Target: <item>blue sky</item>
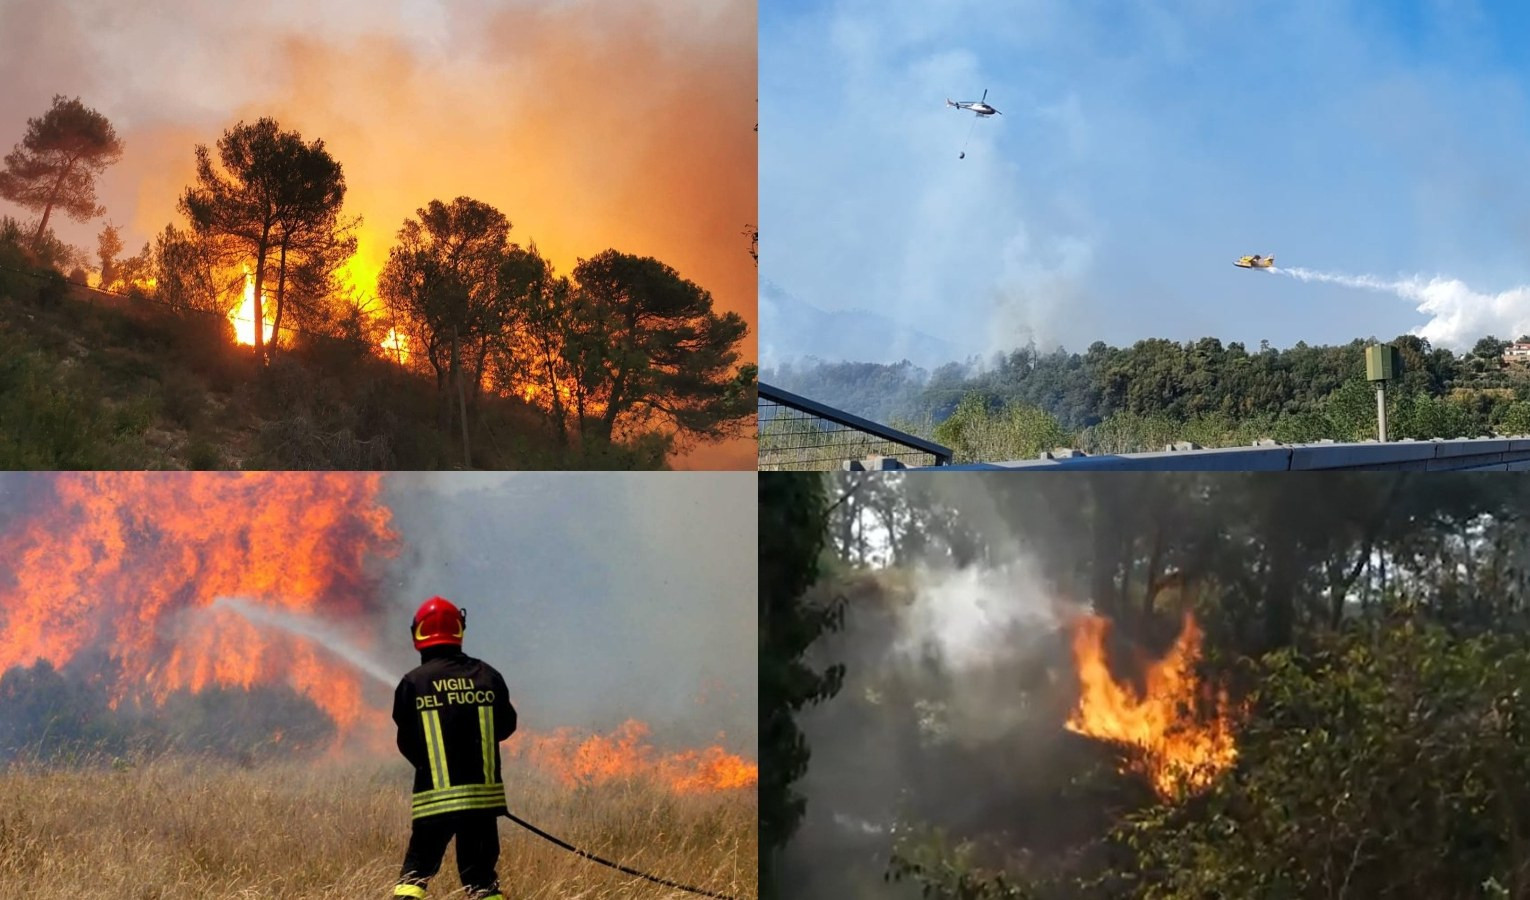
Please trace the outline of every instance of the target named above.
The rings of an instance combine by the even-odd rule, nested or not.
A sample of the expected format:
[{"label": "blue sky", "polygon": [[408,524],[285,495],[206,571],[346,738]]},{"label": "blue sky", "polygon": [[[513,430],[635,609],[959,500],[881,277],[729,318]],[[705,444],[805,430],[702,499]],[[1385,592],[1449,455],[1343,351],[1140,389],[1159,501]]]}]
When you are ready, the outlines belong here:
[{"label": "blue sky", "polygon": [[[936,3],[907,0],[771,0],[760,8],[760,282],[825,312],[869,308],[970,355],[1011,348],[1029,340],[1081,350],[1096,339],[1122,345],[1146,337],[1324,343],[1417,331],[1439,344],[1465,349],[1486,332],[1510,338],[1530,328],[1530,62],[1516,47],[1530,31],[1530,4],[1466,0],[1225,2],[1206,0],[952,0]],[[806,353],[833,358],[838,334],[794,335],[762,296],[762,353],[766,364]],[[1377,290],[1235,269],[1230,262],[1251,253],[1274,254],[1280,267],[1372,280]],[[1004,115],[972,123],[972,114],[945,109],[943,99],[975,99],[984,91]],[[884,355],[893,362],[913,343],[891,340]]]}]

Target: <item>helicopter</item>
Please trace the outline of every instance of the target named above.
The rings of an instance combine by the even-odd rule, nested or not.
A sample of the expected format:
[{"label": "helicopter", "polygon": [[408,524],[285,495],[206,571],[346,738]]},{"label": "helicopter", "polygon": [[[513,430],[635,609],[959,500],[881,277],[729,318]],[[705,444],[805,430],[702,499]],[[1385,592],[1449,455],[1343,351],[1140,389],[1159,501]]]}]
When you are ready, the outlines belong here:
[{"label": "helicopter", "polygon": [[985,117],[1003,113],[986,103],[987,90],[985,88],[981,100],[976,102],[964,101],[953,101],[947,98],[945,102],[947,107],[972,111],[979,117]]},{"label": "helicopter", "polygon": [[[962,101],[953,101],[947,98],[945,102],[947,107],[974,112],[975,116],[973,123],[974,127],[977,119],[1002,114],[999,110],[986,103],[987,88],[985,89],[981,98],[978,102]],[[965,144],[958,159],[965,159]],[[971,137],[971,129],[969,129],[968,141]]]}]

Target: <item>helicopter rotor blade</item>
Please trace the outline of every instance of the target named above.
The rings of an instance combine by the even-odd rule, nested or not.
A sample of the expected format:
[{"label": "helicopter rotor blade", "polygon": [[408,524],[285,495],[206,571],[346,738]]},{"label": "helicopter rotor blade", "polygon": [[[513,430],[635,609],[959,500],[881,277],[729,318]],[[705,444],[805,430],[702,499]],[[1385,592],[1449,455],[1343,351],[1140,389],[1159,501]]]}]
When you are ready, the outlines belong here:
[{"label": "helicopter rotor blade", "polygon": [[983,103],[986,102],[986,98],[987,90],[986,88],[983,93],[982,98],[979,103]]}]

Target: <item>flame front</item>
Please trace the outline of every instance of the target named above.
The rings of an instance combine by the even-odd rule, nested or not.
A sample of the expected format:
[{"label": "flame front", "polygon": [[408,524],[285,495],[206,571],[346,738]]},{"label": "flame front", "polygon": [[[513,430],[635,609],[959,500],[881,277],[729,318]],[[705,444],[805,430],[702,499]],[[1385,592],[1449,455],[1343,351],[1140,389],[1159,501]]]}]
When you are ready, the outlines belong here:
[{"label": "flame front", "polygon": [[[241,344],[253,346],[255,339],[254,319],[255,293],[254,279],[251,271],[247,265],[244,270],[245,284],[242,303],[239,308],[228,315],[234,326],[236,341]],[[262,316],[264,327],[262,335],[263,343],[270,343],[274,323],[269,296],[262,296]]]},{"label": "flame front", "polygon": [[[1073,649],[1081,690],[1078,705],[1064,726],[1073,732],[1132,748],[1126,766],[1148,778],[1160,796],[1169,799],[1186,790],[1201,790],[1237,759],[1231,724],[1231,707],[1225,691],[1209,692],[1197,683],[1193,668],[1200,655],[1202,634],[1192,616],[1186,614],[1180,635],[1166,657],[1150,665],[1145,674],[1145,690],[1140,694],[1129,684],[1117,683],[1110,671],[1103,642],[1110,622],[1097,616],[1083,616],[1075,626]],[[1209,715],[1196,715],[1210,705]]]},{"label": "flame front", "polygon": [[[71,472],[44,476],[53,488],[0,534],[0,634],[0,672],[45,661],[60,669],[79,662],[113,702],[161,704],[178,691],[286,685],[315,704],[336,725],[338,738],[392,752],[387,709],[363,698],[361,675],[313,641],[263,629],[216,600],[227,597],[295,614],[315,614],[347,625],[347,638],[365,653],[379,645],[378,624],[391,614],[370,563],[396,555],[400,546],[390,510],[380,501],[381,473],[292,472]],[[753,787],[759,767],[719,747],[663,754],[647,744],[648,725],[631,720],[608,736],[583,736],[567,728],[543,734],[521,732],[503,746],[507,756],[520,756],[569,785],[647,776],[679,794]],[[102,650],[113,664],[96,669]]]},{"label": "flame front", "polygon": [[51,475],[54,492],[46,507],[0,534],[0,558],[7,560],[11,581],[0,584],[0,622],[7,640],[0,642],[0,671],[45,660],[60,668],[91,649],[105,649],[121,669],[107,688],[114,704],[126,698],[160,703],[177,690],[286,684],[310,699],[345,733],[365,713],[358,674],[309,641],[277,639],[230,611],[206,609],[219,597],[239,597],[260,605],[357,622],[357,639],[366,644],[377,585],[365,570],[369,556],[391,556],[398,547],[389,509],[379,502],[380,476],[376,473],[178,473],[100,472]]},{"label": "flame front", "polygon": [[380,346],[386,357],[395,360],[401,364],[407,362],[409,358],[408,341],[407,335],[402,334],[395,328],[391,328]]},{"label": "flame front", "polygon": [[676,793],[692,793],[753,787],[758,782],[758,766],[715,746],[700,750],[663,754],[647,743],[648,725],[630,719],[608,736],[594,735],[586,737],[572,729],[559,729],[547,734],[521,734],[505,745],[506,752],[550,773],[565,785],[596,784],[613,780],[644,776],[653,778]]}]

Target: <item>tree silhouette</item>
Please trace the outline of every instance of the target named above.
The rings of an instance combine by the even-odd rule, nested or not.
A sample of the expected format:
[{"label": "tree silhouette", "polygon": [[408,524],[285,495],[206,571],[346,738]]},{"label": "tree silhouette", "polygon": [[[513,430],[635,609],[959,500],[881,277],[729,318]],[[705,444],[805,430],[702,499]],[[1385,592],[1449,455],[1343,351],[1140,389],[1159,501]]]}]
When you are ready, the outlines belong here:
[{"label": "tree silhouette", "polygon": [[117,228],[109,222],[98,235],[98,254],[100,261],[100,287],[104,290],[109,289],[114,279],[114,263],[120,253],[124,248]]},{"label": "tree silhouette", "polygon": [[590,417],[589,427],[595,436],[609,441],[619,424],[633,431],[671,426],[679,439],[715,440],[735,434],[754,407],[755,366],[739,364],[738,346],[747,332],[747,325],[737,313],[714,314],[712,295],[660,261],[608,250],[589,260],[581,260],[573,272],[578,294],[573,335],[566,348],[576,375],[576,400]]},{"label": "tree silhouette", "polygon": [[507,237],[512,226],[503,213],[488,204],[460,196],[447,205],[438,200],[417,211],[417,218],[406,219],[379,282],[379,291],[392,308],[403,311],[407,336],[433,370],[445,407],[443,420],[450,421],[451,392],[455,398],[466,458],[470,461],[468,418],[469,400],[477,398],[489,355],[489,344],[506,332],[513,311],[499,276],[513,248]]},{"label": "tree silhouette", "polygon": [[325,150],[322,139],[306,144],[298,132],[284,132],[271,118],[263,118],[250,126],[242,122],[225,132],[217,143],[219,169],[206,145],[197,145],[197,183],[183,194],[180,207],[199,236],[226,239],[226,245],[254,257],[254,351],[257,360],[264,362],[268,357],[264,339],[264,303],[266,268],[274,252],[277,265],[278,318],[285,289],[288,254],[309,251],[328,234],[353,226],[337,219],[346,188],[340,164]]},{"label": "tree silhouette", "polygon": [[29,209],[41,211],[41,217],[33,239],[34,250],[39,246],[55,206],[79,222],[105,213],[95,197],[95,177],[121,158],[123,146],[110,122],[100,113],[84,106],[78,98],[69,99],[57,94],[52,106],[42,117],[30,119],[23,139],[5,158],[5,169],[0,172],[0,196]]}]

